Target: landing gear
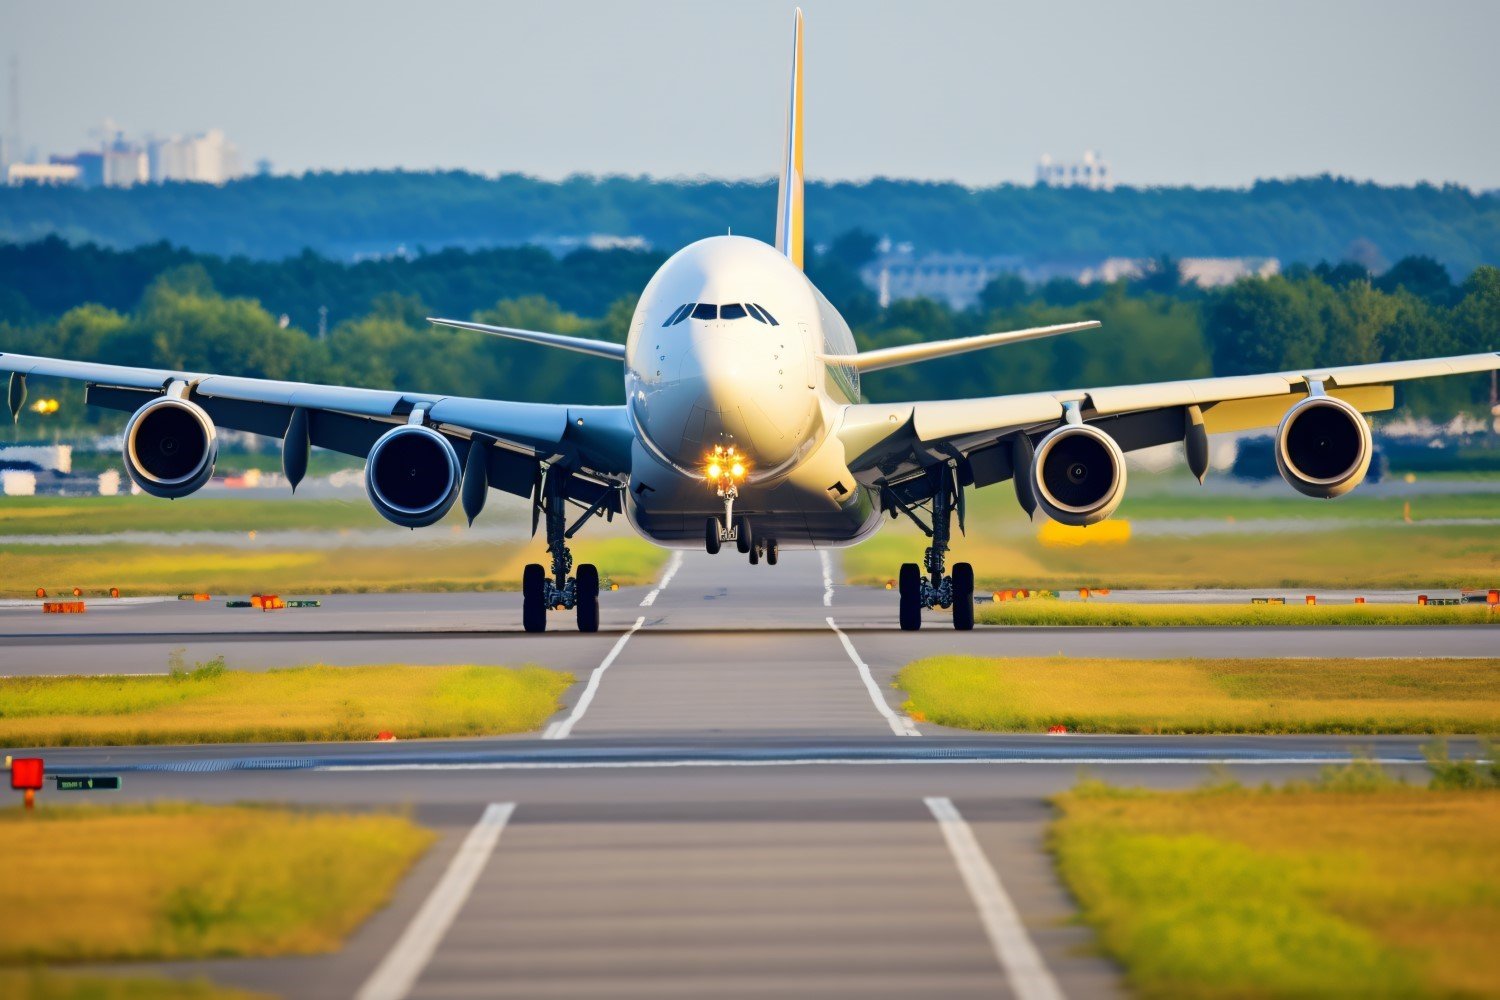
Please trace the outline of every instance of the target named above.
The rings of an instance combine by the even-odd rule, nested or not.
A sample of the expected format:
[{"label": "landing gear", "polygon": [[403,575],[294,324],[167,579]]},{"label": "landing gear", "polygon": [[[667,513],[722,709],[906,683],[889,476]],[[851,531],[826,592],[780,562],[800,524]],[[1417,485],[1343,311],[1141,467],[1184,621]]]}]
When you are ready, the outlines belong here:
[{"label": "landing gear", "polygon": [[952,608],[954,629],[965,631],[972,630],[974,621],[974,575],[971,563],[956,563],[950,576],[946,574],[946,556],[951,535],[951,520],[956,510],[961,530],[963,526],[963,498],[955,470],[946,467],[940,470],[931,501],[931,527],[924,523],[910,507],[892,496],[891,501],[897,511],[906,515],[930,537],[931,545],[926,549],[922,568],[915,563],[901,564],[899,575],[899,623],[902,631],[920,630],[922,609]]},{"label": "landing gear", "polygon": [[724,533],[722,522],[716,517],[707,518],[705,529],[705,547],[708,554],[716,554],[721,550]]},{"label": "landing gear", "polygon": [[595,564],[580,564],[573,575],[573,558],[567,542],[592,517],[605,511],[608,506],[609,494],[605,493],[570,527],[567,523],[567,498],[563,488],[570,471],[555,466],[549,469],[534,501],[536,516],[545,518],[552,575],[540,564],[529,564],[524,567],[522,585],[523,598],[522,621],[525,632],[539,633],[546,630],[546,617],[549,610],[574,610],[579,631],[588,633],[597,632],[599,627],[599,573]]},{"label": "landing gear", "polygon": [[776,565],[779,558],[779,544],[774,540],[770,540],[765,543],[765,560],[768,565]]}]

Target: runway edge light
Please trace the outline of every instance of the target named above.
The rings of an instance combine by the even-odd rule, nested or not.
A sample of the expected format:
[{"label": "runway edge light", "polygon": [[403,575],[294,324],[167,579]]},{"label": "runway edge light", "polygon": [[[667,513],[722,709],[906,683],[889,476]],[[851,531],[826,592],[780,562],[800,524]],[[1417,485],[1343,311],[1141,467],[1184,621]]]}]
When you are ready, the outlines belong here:
[{"label": "runway edge light", "polygon": [[35,757],[23,758],[10,759],[11,789],[23,791],[26,810],[34,809],[35,792],[42,788],[44,779],[44,759]]}]

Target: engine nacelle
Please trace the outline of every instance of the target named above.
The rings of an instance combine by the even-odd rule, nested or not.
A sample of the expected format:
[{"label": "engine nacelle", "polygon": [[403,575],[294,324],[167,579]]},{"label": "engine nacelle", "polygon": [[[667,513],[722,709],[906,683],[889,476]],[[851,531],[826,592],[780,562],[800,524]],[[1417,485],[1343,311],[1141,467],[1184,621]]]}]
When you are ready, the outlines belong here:
[{"label": "engine nacelle", "polygon": [[1029,474],[1036,503],[1050,518],[1066,525],[1081,526],[1093,524],[1108,518],[1118,508],[1124,493],[1127,477],[1123,451],[1109,435],[1096,427],[1082,424],[1065,424],[1050,433],[1038,444]]},{"label": "engine nacelle", "polygon": [[365,484],[371,504],[387,521],[409,528],[425,527],[438,521],[451,509],[458,495],[461,479],[460,465],[452,444],[440,433],[428,427],[413,424],[393,428],[376,441],[368,455],[365,470]]},{"label": "engine nacelle", "polygon": [[124,432],[123,461],[129,478],[143,491],[157,497],[173,499],[189,495],[204,485],[213,474],[218,448],[216,428],[208,414],[196,403],[173,396],[163,396],[145,404],[130,417]]},{"label": "engine nacelle", "polygon": [[1291,407],[1281,421],[1275,437],[1275,458],[1278,469],[1285,481],[1300,493],[1314,498],[1327,499],[1341,496],[1360,484],[1368,472],[1373,452],[1373,441],[1368,423],[1356,407],[1335,397],[1317,395],[1307,397]]}]

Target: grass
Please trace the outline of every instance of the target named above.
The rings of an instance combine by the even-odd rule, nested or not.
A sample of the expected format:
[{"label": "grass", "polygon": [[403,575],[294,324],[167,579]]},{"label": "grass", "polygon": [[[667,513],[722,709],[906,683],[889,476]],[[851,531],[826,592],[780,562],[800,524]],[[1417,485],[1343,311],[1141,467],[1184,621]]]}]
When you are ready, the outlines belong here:
[{"label": "grass", "polygon": [[[106,542],[77,546],[15,545],[0,546],[0,597],[32,597],[37,586],[59,594],[76,586],[96,595],[116,586],[124,595],[176,594],[180,592],[313,594],[407,591],[517,590],[525,562],[547,561],[543,542],[458,544],[440,540],[429,546],[240,549],[215,546],[180,548]],[[652,582],[667,558],[667,552],[641,539],[615,536],[581,540],[574,547],[576,562],[596,562],[602,576],[624,587]]]},{"label": "grass", "polygon": [[11,1000],[268,1000],[265,995],[221,987],[201,979],[182,981],[157,977],[91,975],[40,969],[0,970],[0,995]]},{"label": "grass", "polygon": [[976,610],[976,621],[988,624],[1023,626],[1159,626],[1219,627],[1485,625],[1500,625],[1500,616],[1481,603],[1450,606],[1403,604],[1336,604],[1305,605],[1300,594],[1284,594],[1289,603],[1284,605],[1224,604],[1131,604],[1094,600],[1083,602],[1038,599],[1014,600],[980,605]]},{"label": "grass", "polygon": [[330,499],[269,499],[249,497],[208,497],[196,495],[169,502],[143,495],[83,497],[8,497],[0,502],[0,538],[17,535],[107,535],[126,531],[147,532],[217,531],[236,532],[284,530],[403,530],[383,520],[367,502]]},{"label": "grass", "polygon": [[1119,791],[1087,785],[1057,799],[1060,814],[1048,837],[1062,876],[1109,954],[1123,963],[1132,992],[1147,998],[1359,996],[1494,996],[1500,976],[1500,853],[1495,852],[1493,832],[1500,823],[1500,791],[1427,791],[1381,781],[1334,781],[1327,786],[1252,790],[1231,786],[1190,793]]},{"label": "grass", "polygon": [[377,666],[349,667],[309,666],[256,673],[226,670],[220,660],[164,676],[0,678],[0,744],[15,746],[118,745],[184,743],[367,740],[386,730],[401,738],[479,736],[535,730],[560,707],[559,697],[573,683],[573,675],[535,667],[448,666],[444,667]]},{"label": "grass", "polygon": [[[978,530],[956,542],[950,558],[974,563],[980,592],[1004,588],[1065,589],[1108,587],[1122,589],[1178,589],[1211,588],[1448,589],[1495,586],[1500,579],[1500,531],[1490,528],[1409,525],[1396,521],[1388,528],[1330,526],[1317,532],[1265,532],[1141,538],[1110,546],[1045,547],[1031,531],[1004,533]],[[894,530],[846,552],[843,571],[851,584],[882,584],[893,577],[900,562],[920,562],[925,538]]]},{"label": "grass", "polygon": [[335,949],[367,916],[387,901],[399,879],[435,838],[402,815],[348,814],[240,806],[172,805],[52,808],[44,804],[32,815],[15,808],[0,810],[0,857],[29,860],[26,873],[0,882],[0,911],[12,916],[0,938],[0,963],[155,960],[318,953]]},{"label": "grass", "polygon": [[904,709],[917,720],[960,729],[1035,732],[1060,724],[1075,732],[1162,734],[1205,733],[1483,733],[1500,731],[1500,659],[1260,659],[1102,660],[937,656],[910,663],[897,676],[896,687],[909,695]]}]

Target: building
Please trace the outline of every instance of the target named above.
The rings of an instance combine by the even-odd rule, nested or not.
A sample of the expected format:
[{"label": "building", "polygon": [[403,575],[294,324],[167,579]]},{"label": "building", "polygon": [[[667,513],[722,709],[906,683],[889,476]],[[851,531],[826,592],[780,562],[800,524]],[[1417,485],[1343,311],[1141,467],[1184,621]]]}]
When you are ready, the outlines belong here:
[{"label": "building", "polygon": [[222,184],[244,174],[237,148],[228,141],[221,130],[213,129],[206,132],[192,135],[149,139],[146,145],[149,179],[156,183],[176,181]]},{"label": "building", "polygon": [[1070,188],[1074,187],[1092,190],[1110,190],[1115,186],[1108,165],[1094,150],[1087,150],[1080,162],[1067,163],[1054,161],[1050,154],[1042,154],[1036,169],[1036,186]]},{"label": "building", "polygon": [[5,178],[8,185],[15,186],[31,184],[53,186],[74,185],[80,183],[80,170],[75,164],[53,162],[45,164],[13,163],[6,168]]}]

